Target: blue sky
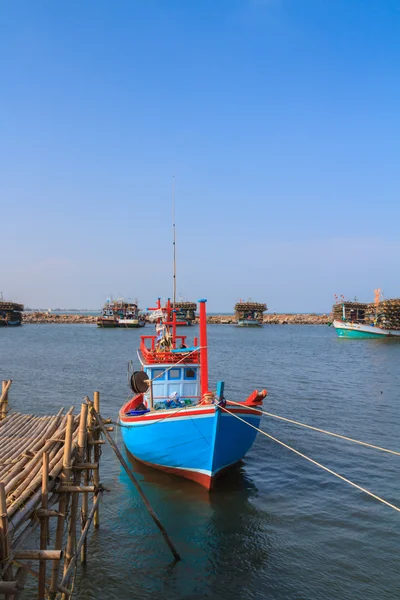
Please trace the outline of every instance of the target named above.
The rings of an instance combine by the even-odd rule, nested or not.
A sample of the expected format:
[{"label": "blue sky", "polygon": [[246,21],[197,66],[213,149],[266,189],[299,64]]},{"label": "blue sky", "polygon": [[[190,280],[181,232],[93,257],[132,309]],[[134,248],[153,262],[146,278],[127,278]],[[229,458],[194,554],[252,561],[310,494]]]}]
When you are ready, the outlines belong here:
[{"label": "blue sky", "polygon": [[271,312],[329,311],[335,293],[372,301],[374,288],[380,287],[386,297],[400,296],[398,277],[400,262],[399,144],[400,136],[400,0],[33,0],[1,0],[0,5],[0,213],[2,254],[0,288],[4,296],[32,306],[98,308],[108,295],[138,297],[142,306],[153,305],[156,296],[166,297],[172,294],[172,176],[176,178],[177,292],[190,301],[207,296],[210,311],[229,311],[240,297],[266,302]]}]

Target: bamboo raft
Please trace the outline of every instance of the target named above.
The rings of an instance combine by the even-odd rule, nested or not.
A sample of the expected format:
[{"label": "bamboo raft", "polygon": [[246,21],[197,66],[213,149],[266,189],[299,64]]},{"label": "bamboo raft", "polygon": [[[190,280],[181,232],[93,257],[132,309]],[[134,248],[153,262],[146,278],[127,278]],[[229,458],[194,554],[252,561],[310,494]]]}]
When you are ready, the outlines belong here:
[{"label": "bamboo raft", "polygon": [[[67,600],[71,598],[78,560],[85,564],[87,557],[87,536],[91,523],[97,528],[99,524],[99,506],[104,490],[99,480],[100,447],[104,442],[100,437],[105,424],[100,425],[94,414],[98,417],[100,396],[98,392],[94,392],[94,401],[82,403],[80,415],[74,415],[72,406],[65,414],[63,408],[54,416],[42,416],[8,412],[8,394],[11,381],[3,381],[0,402],[0,593],[8,600],[18,600],[21,596],[27,576],[31,575],[37,579],[39,600],[58,599]],[[32,550],[26,549],[30,535],[40,528],[40,549]],[[48,548],[49,534],[55,540],[54,547]],[[77,540],[78,514],[81,518],[79,540]]]}]

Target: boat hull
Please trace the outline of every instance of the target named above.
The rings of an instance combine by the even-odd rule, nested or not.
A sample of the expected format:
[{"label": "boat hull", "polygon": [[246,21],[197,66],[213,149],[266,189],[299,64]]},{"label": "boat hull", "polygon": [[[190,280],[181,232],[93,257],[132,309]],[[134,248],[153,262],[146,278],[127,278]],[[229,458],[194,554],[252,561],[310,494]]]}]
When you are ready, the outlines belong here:
[{"label": "boat hull", "polygon": [[118,325],[121,328],[138,328],[146,326],[144,321],[134,320],[127,320],[123,321],[119,320]]},{"label": "boat hull", "polygon": [[160,411],[149,413],[142,417],[129,417],[120,413],[121,429],[124,442],[129,452],[139,461],[156,468],[194,481],[210,490],[222,472],[242,459],[253,444],[257,431],[248,425],[259,426],[261,415],[260,411],[247,407],[228,406],[229,413],[215,405],[198,406],[181,408],[176,411]]},{"label": "boat hull", "polygon": [[355,323],[351,323],[340,321],[334,321],[333,324],[339,337],[350,338],[367,338],[371,339],[400,337],[400,331],[394,330],[387,330],[377,327]]},{"label": "boat hull", "polygon": [[97,322],[97,327],[102,328],[113,328],[118,327],[118,323],[116,321],[106,320],[100,320],[100,318]]},{"label": "boat hull", "polygon": [[256,320],[239,320],[237,324],[238,326],[243,327],[261,327],[262,325],[263,324]]}]

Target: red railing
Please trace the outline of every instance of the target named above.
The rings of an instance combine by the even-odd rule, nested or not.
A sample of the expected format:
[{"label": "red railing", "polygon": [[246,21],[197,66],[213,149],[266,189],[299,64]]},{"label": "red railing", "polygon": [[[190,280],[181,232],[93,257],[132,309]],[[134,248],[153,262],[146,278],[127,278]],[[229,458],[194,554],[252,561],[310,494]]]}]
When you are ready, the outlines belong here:
[{"label": "red railing", "polygon": [[[152,364],[157,363],[179,363],[177,362],[186,363],[199,363],[200,357],[200,352],[188,349],[188,352],[175,352],[159,350],[156,347],[156,336],[141,336],[141,341],[140,350],[145,361]],[[181,344],[185,344],[186,336],[176,336],[176,340],[181,340]],[[150,345],[145,344],[147,340],[150,340]]]}]

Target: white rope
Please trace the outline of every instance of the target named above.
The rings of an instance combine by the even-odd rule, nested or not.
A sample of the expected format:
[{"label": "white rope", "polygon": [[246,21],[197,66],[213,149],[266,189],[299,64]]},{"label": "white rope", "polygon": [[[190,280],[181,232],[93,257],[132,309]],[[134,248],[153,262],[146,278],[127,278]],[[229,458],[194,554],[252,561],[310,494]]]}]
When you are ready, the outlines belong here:
[{"label": "white rope", "polygon": [[368,495],[400,513],[400,508],[392,504],[380,497],[339,474],[295,449],[248,422],[238,416],[225,408],[221,406],[220,408],[256,430],[262,434],[310,462],[352,486]]},{"label": "white rope", "polygon": [[[262,412],[262,414],[300,426],[319,432],[352,442],[361,445],[374,449],[385,452],[400,456],[400,452],[395,451],[382,447],[374,445],[345,436],[325,430],[315,427],[293,420],[271,413],[262,410],[257,408],[246,406],[246,408]],[[242,406],[244,405],[230,400],[227,402],[229,403]]]}]

